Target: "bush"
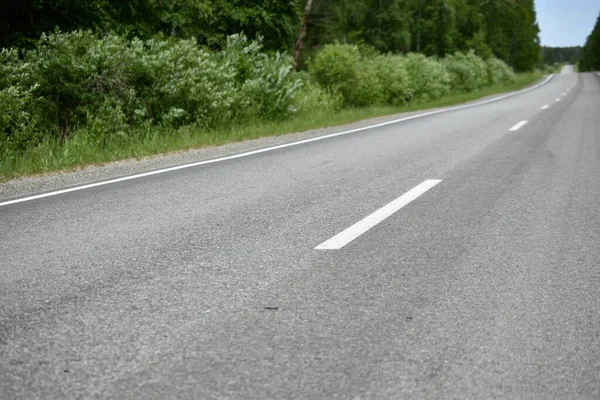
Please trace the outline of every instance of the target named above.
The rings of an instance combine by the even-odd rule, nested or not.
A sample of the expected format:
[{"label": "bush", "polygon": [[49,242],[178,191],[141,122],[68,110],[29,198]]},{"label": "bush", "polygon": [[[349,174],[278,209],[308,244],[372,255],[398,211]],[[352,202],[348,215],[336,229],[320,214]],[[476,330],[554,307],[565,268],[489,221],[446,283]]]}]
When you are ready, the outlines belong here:
[{"label": "bush", "polygon": [[240,95],[247,113],[269,119],[285,117],[297,111],[293,104],[296,94],[303,84],[297,74],[292,73],[293,61],[291,57],[280,53],[272,54],[261,52],[262,46],[261,40],[255,41],[249,41],[242,35],[233,35],[228,38],[227,43],[222,53],[224,60],[235,69],[236,76],[235,80],[240,86]]},{"label": "bush", "polygon": [[[111,35],[99,39],[89,32],[79,32],[65,34],[44,35],[35,49],[25,54],[24,62],[32,67],[29,78],[35,81],[37,87],[34,92],[41,100],[40,119],[43,123],[40,129],[58,132],[63,139],[69,136],[72,130],[87,123],[90,118],[96,118],[103,113],[114,113],[107,110],[107,104],[112,104],[116,107],[125,108],[131,99],[130,85],[127,67],[131,65],[133,57],[125,40],[115,35]],[[112,130],[112,123],[118,122],[114,129],[118,130],[124,121],[112,119],[106,126]]]},{"label": "bush", "polygon": [[34,49],[25,53],[22,60],[13,49],[0,52],[0,106],[4,109],[0,120],[0,135],[2,146],[16,148],[31,147],[43,137],[65,140],[76,130],[85,128],[86,135],[101,137],[116,135],[127,135],[134,127],[156,125],[173,128],[185,125],[212,127],[227,123],[243,116],[254,115],[263,118],[283,118],[295,112],[295,96],[301,88],[301,81],[292,70],[292,59],[286,55],[263,53],[261,41],[250,41],[240,35],[231,36],[222,52],[213,52],[199,46],[194,41],[160,37],[145,41],[137,39],[129,40],[114,34],[99,37],[86,30],[69,33],[56,33],[43,36]]},{"label": "bush", "polygon": [[377,74],[376,63],[372,62],[373,61],[362,60],[357,69],[357,74],[349,104],[356,107],[365,107],[384,104],[384,88]]},{"label": "bush", "polygon": [[514,73],[508,65],[495,58],[485,61],[472,51],[465,53],[456,53],[441,60],[421,54],[412,53],[405,56],[393,55],[382,55],[374,52],[373,48],[342,44],[334,44],[325,46],[314,58],[310,64],[309,71],[311,75],[320,85],[342,97],[344,105],[361,107],[385,104],[390,105],[402,105],[414,101],[424,102],[441,98],[452,91],[465,92],[477,90],[494,83],[506,83],[514,80]]},{"label": "bush", "polygon": [[249,117],[272,120],[285,118],[297,113],[334,112],[343,107],[365,107],[379,105],[403,105],[413,101],[437,100],[452,90],[467,91],[478,89],[488,84],[514,81],[514,73],[506,64],[495,58],[484,61],[473,52],[454,54],[443,60],[428,58],[421,54],[381,55],[373,47],[338,44],[325,45],[311,60],[308,73],[292,72],[292,59],[284,54],[263,52],[261,39],[252,41],[239,34],[228,38],[223,50],[216,52],[197,45],[195,41],[161,37],[149,40],[129,39],[113,34],[100,37],[86,31],[44,35],[34,49],[20,55],[14,50],[0,50],[0,158],[13,160],[25,151],[43,151],[69,139],[75,144],[90,143],[96,148],[127,142],[141,132],[152,135],[179,134],[187,126],[218,128]]},{"label": "bush", "polygon": [[390,105],[403,105],[411,101],[414,94],[412,90],[413,85],[411,84],[409,75],[404,62],[404,57],[400,56],[386,55],[380,55],[371,60],[380,83],[384,103]]},{"label": "bush", "polygon": [[149,118],[152,123],[172,127],[176,127],[189,124],[197,124],[203,126],[214,126],[233,117],[236,104],[239,100],[237,94],[234,67],[220,61],[218,56],[198,46],[190,40],[164,39],[156,38],[144,43],[138,40],[131,42],[131,51],[137,55],[131,67],[132,79],[131,85],[137,97],[137,106],[133,111],[140,123]]},{"label": "bush", "polygon": [[414,99],[418,101],[426,101],[438,99],[450,92],[451,86],[451,78],[446,68],[441,62],[434,58],[428,58],[422,54],[411,53],[405,56],[404,63],[409,75],[409,87]]},{"label": "bush", "polygon": [[476,55],[473,50],[467,53],[462,53],[458,52],[452,55],[447,56],[442,62],[450,74],[452,89],[457,91],[466,92],[477,90],[489,84],[488,67],[485,61]]},{"label": "bush", "polygon": [[298,75],[302,82],[302,87],[298,92],[294,99],[294,106],[300,114],[309,115],[317,113],[334,113],[342,109],[343,105],[343,99],[339,94],[335,94],[325,89],[317,83],[313,81],[312,77],[306,72],[301,72]]},{"label": "bush", "polygon": [[345,105],[353,105],[356,94],[356,87],[359,74],[359,67],[361,60],[359,49],[355,45],[341,44],[331,44],[325,46],[315,57],[310,63],[309,68],[310,73],[319,84],[335,93],[338,93],[343,99]]},{"label": "bush", "polygon": [[3,49],[0,52],[0,107],[1,111],[0,116],[0,153],[4,153],[4,149],[22,149],[36,144],[40,136],[38,132],[39,118],[36,112],[38,101],[34,94],[38,86],[32,77],[31,65],[20,60],[16,51]]},{"label": "bush", "polygon": [[513,69],[509,65],[502,61],[494,57],[493,57],[486,60],[488,72],[488,80],[489,84],[508,83],[515,81],[515,75]]},{"label": "bush", "polygon": [[358,46],[338,43],[325,46],[310,63],[309,72],[319,84],[332,92],[340,95],[345,106],[362,107],[385,103],[385,97],[383,87],[378,75],[379,68],[378,63],[361,57],[361,53]]}]

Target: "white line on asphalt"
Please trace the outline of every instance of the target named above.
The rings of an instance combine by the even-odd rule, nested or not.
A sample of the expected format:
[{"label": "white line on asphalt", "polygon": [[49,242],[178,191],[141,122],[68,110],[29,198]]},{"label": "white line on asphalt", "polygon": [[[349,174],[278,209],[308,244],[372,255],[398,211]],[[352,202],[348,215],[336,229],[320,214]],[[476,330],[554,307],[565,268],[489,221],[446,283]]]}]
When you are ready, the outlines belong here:
[{"label": "white line on asphalt", "polygon": [[427,180],[425,181],[391,202],[335,236],[316,247],[315,250],[338,250],[345,246],[401,209],[441,182],[443,180]]},{"label": "white line on asphalt", "polygon": [[529,88],[491,99],[475,103],[432,111],[412,116],[350,130],[284,144],[260,149],[229,156],[186,164],[176,166],[118,178],[64,189],[31,196],[0,202],[0,207],[58,195],[92,188],[146,177],[220,162],[241,158],[272,151],[318,141],[368,130],[434,115],[476,107],[492,103],[534,90],[548,83],[555,75],[551,75],[542,82]]},{"label": "white line on asphalt", "polygon": [[525,120],[518,123],[509,130],[512,131],[516,131],[523,127],[523,126],[527,124],[528,121]]},{"label": "white line on asphalt", "polygon": [[557,98],[556,101],[556,102],[560,102],[561,100],[561,98]]},{"label": "white line on asphalt", "polygon": [[543,110],[545,110],[549,108],[551,106],[547,105],[545,105],[540,108]]}]

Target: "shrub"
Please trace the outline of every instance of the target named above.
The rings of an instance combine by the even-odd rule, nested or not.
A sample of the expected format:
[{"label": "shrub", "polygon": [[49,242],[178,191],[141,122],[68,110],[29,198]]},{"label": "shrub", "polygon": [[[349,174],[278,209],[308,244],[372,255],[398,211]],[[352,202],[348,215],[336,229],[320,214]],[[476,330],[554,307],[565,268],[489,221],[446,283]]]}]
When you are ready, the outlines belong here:
[{"label": "shrub", "polygon": [[254,115],[263,118],[282,118],[295,112],[294,97],[301,87],[301,81],[293,71],[291,58],[285,55],[263,53],[261,41],[250,41],[241,35],[231,36],[222,52],[213,52],[199,46],[192,40],[159,37],[146,41],[137,39],[129,40],[114,34],[99,37],[88,31],[44,35],[33,50],[26,51],[22,60],[13,49],[0,52],[0,104],[4,112],[0,119],[0,130],[3,146],[24,147],[17,143],[34,143],[36,135],[65,140],[73,131],[84,128],[88,137],[97,136],[124,135],[137,126],[159,125],[174,128],[185,125],[212,127],[229,122],[243,116]]},{"label": "shrub", "polygon": [[384,103],[383,87],[377,75],[377,65],[371,60],[362,58],[358,47],[354,45],[342,44],[337,43],[325,46],[316,56],[309,66],[310,73],[317,82],[332,92],[337,93],[342,97],[345,106],[362,107]]},{"label": "shrub", "polygon": [[145,115],[154,122],[165,126],[175,127],[193,123],[203,126],[213,126],[233,118],[237,97],[234,68],[220,61],[217,55],[196,45],[193,40],[184,40],[155,38],[146,42],[134,41],[132,45],[138,55],[131,68],[133,80],[132,85],[142,107],[132,111],[143,120]]},{"label": "shrub", "polygon": [[404,57],[400,56],[386,55],[381,55],[372,59],[376,75],[379,80],[382,92],[383,102],[390,105],[402,105],[407,103],[413,98],[413,93],[409,75],[404,62]]},{"label": "shrub", "polygon": [[79,31],[67,34],[58,33],[50,35],[44,35],[35,49],[25,54],[24,62],[32,66],[32,77],[38,85],[34,93],[42,99],[41,118],[45,123],[42,129],[51,130],[54,126],[63,139],[69,136],[71,131],[81,125],[85,125],[90,117],[96,116],[99,110],[104,112],[108,100],[123,108],[130,98],[129,77],[126,70],[133,60],[125,40],[115,35],[108,35],[100,40],[89,32]]},{"label": "shrub", "polygon": [[343,100],[341,96],[330,91],[324,88],[313,80],[311,76],[306,72],[301,72],[297,74],[302,83],[301,87],[294,99],[294,108],[298,110],[298,113],[305,115],[310,115],[314,113],[333,113],[342,109],[343,105]]},{"label": "shrub", "polygon": [[320,85],[342,96],[345,105],[351,105],[355,96],[357,80],[359,75],[359,65],[361,60],[360,53],[357,47],[353,45],[343,44],[331,44],[325,46],[315,57],[311,62],[309,66],[309,72]]},{"label": "shrub", "polygon": [[222,53],[223,59],[234,68],[236,76],[234,80],[238,83],[240,90],[240,98],[247,113],[266,118],[282,118],[297,112],[293,105],[295,96],[303,83],[296,74],[292,73],[293,62],[291,57],[282,53],[269,54],[262,52],[262,39],[255,41],[250,41],[242,35],[233,35],[228,38],[227,43]]},{"label": "shrub", "polygon": [[325,45],[311,60],[308,73],[292,72],[292,59],[284,54],[263,52],[261,39],[252,41],[239,34],[228,38],[222,50],[217,52],[198,46],[195,41],[161,37],[145,41],[109,34],[101,37],[85,31],[44,35],[33,50],[24,52],[21,58],[16,50],[0,50],[0,155],[3,160],[12,160],[25,151],[42,152],[69,139],[75,144],[88,143],[96,147],[125,143],[137,134],[161,135],[182,133],[185,126],[218,127],[249,117],[264,119],[286,118],[295,113],[334,112],[343,107],[364,107],[378,105],[402,105],[412,101],[436,100],[453,90],[462,91],[474,90],[489,84],[514,81],[514,73],[508,65],[494,57],[484,61],[473,52],[454,54],[443,60],[428,58],[421,54],[381,55],[373,47],[338,44]]},{"label": "shrub", "polygon": [[515,75],[513,69],[508,65],[504,62],[494,57],[493,57],[486,60],[488,72],[488,80],[490,84],[505,83],[513,82],[515,79]]},{"label": "shrub", "polygon": [[380,80],[377,74],[377,68],[376,63],[366,60],[361,60],[361,61],[357,68],[356,80],[353,87],[349,101],[350,105],[357,107],[364,107],[382,104],[385,102],[384,95],[384,89]]},{"label": "shrub", "polygon": [[16,50],[1,49],[0,54],[0,110],[0,152],[9,149],[21,149],[34,145],[38,142],[40,134],[36,128],[39,123],[39,117],[36,112],[38,101],[34,93],[38,87],[31,75],[32,75],[31,65],[20,60]]},{"label": "shrub", "polygon": [[465,53],[456,53],[441,60],[421,54],[412,53],[405,56],[393,55],[381,55],[368,46],[360,47],[339,43],[325,46],[314,58],[310,64],[309,71],[311,75],[319,84],[342,97],[344,105],[361,107],[381,104],[402,105],[414,100],[424,102],[438,99],[446,95],[452,90],[466,92],[480,89],[490,84],[500,82],[504,83],[514,80],[514,74],[508,65],[493,57],[486,62],[473,51]]},{"label": "shrub", "polygon": [[462,53],[458,52],[448,56],[442,61],[450,75],[452,89],[459,91],[466,92],[480,89],[489,84],[488,67],[485,61],[476,55],[473,50],[467,53]]},{"label": "shrub", "polygon": [[409,87],[414,96],[414,100],[422,101],[435,100],[449,93],[451,88],[451,77],[444,65],[435,58],[428,58],[422,54],[410,53],[404,58],[404,64],[409,75]]}]

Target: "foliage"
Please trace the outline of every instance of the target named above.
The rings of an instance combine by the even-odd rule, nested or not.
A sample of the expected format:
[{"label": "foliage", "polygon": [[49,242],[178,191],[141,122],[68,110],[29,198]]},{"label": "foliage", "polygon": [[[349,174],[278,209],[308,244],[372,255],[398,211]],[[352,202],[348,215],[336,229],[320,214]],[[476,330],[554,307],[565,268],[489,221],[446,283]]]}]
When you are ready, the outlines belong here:
[{"label": "foliage", "polygon": [[38,85],[32,82],[30,75],[30,64],[20,62],[17,51],[2,49],[0,53],[0,106],[2,110],[0,117],[0,156],[6,148],[30,146],[37,136],[36,127],[39,117],[34,113],[38,103],[34,93]]},{"label": "foliage", "polygon": [[71,129],[101,115],[107,117],[107,127],[111,133],[121,131],[124,124],[118,117],[124,107],[128,106],[132,99],[128,79],[127,67],[135,60],[124,39],[112,34],[99,40],[90,32],[77,31],[69,34],[60,34],[44,35],[34,50],[26,52],[23,61],[31,66],[30,85],[35,82],[38,86],[34,93],[42,100],[42,107],[38,110],[42,124],[39,128],[48,130],[55,128],[64,139],[69,136]]},{"label": "foliage", "polygon": [[580,71],[584,72],[587,71],[600,71],[600,14],[593,30],[587,39],[582,51],[581,60],[579,66]]},{"label": "foliage", "polygon": [[[64,143],[54,140],[44,140],[40,145],[28,149],[22,153],[7,152],[0,154],[0,181],[24,175],[75,167],[95,163],[102,163],[129,158],[134,158],[166,152],[205,146],[211,146],[261,137],[302,131],[330,126],[334,126],[396,113],[400,111],[414,111],[445,106],[449,106],[508,91],[520,89],[538,80],[541,76],[537,74],[518,74],[515,81],[507,85],[503,84],[491,86],[476,92],[453,94],[432,102],[406,105],[400,108],[390,106],[342,109],[337,112],[325,106],[336,100],[317,85],[308,81],[296,96],[295,102],[300,111],[289,119],[273,121],[264,121],[257,119],[246,120],[242,123],[209,129],[201,129],[192,126],[174,129],[157,126],[135,129],[128,136],[118,136],[102,145],[80,132]],[[304,73],[300,76],[304,81],[307,77]],[[324,97],[314,96],[315,91]]]},{"label": "foliage", "polygon": [[156,125],[171,127],[190,125],[213,127],[249,115],[270,119],[287,117],[295,112],[294,99],[302,84],[301,80],[292,73],[290,56],[262,52],[260,42],[250,41],[239,35],[230,38],[222,51],[214,52],[198,46],[194,41],[169,38],[156,38],[145,41],[137,39],[129,40],[114,34],[99,37],[88,31],[45,35],[35,48],[25,53],[23,58],[19,58],[15,50],[0,52],[0,107],[7,111],[0,121],[3,146],[22,148],[37,144],[40,136],[60,137],[64,141],[75,131],[85,129],[87,134],[105,141],[116,135],[126,135],[131,128]]},{"label": "foliage", "polygon": [[320,85],[306,72],[300,72],[298,75],[302,82],[302,86],[294,98],[294,108],[304,115],[323,114],[327,114],[331,115],[340,111],[343,106],[343,100],[341,96],[325,89]]},{"label": "foliage", "polygon": [[493,55],[520,70],[532,70],[539,58],[539,32],[533,0],[507,1],[465,0],[446,0],[442,1],[420,0],[315,0],[307,41],[314,47],[338,41],[349,44],[370,44],[379,51],[400,53],[419,52],[429,56],[442,56],[472,50],[485,60]]},{"label": "foliage", "polygon": [[311,63],[309,67],[309,72],[319,84],[331,91],[340,95],[346,105],[354,105],[357,91],[357,84],[359,76],[359,67],[361,63],[361,56],[357,45],[337,44],[327,45],[320,51]]},{"label": "foliage", "polygon": [[485,61],[472,51],[465,53],[455,53],[443,59],[427,57],[422,54],[412,53],[404,56],[394,55],[381,55],[366,47],[339,43],[325,46],[316,55],[310,64],[309,71],[316,81],[324,87],[341,96],[345,105],[357,107],[376,104],[401,105],[413,101],[423,102],[438,99],[453,91],[460,92],[474,91],[493,84],[511,82],[514,78],[514,73],[510,67],[502,61],[492,57]]},{"label": "foliage", "polygon": [[547,47],[543,46],[541,49],[541,53],[542,61],[545,65],[564,64],[568,63],[573,65],[577,63],[581,57],[582,50],[582,46],[568,47]]},{"label": "foliage", "polygon": [[276,118],[294,113],[296,110],[293,105],[295,93],[303,86],[300,78],[292,74],[292,61],[290,57],[282,53],[268,54],[262,51],[261,41],[249,41],[244,35],[233,35],[228,38],[221,57],[227,64],[234,67],[235,75],[235,80],[238,84],[240,100],[247,112],[266,118]]},{"label": "foliage", "polygon": [[431,57],[425,57],[423,54],[411,53],[406,56],[405,65],[409,74],[409,87],[415,99],[422,102],[438,99],[450,92],[451,88],[451,76],[444,64],[435,58]]},{"label": "foliage", "polygon": [[[491,55],[499,53],[498,38],[484,25],[484,15],[477,14],[477,0],[448,0],[443,9],[437,2],[386,0],[360,3],[354,0],[336,0],[326,4],[316,0],[317,16],[324,10],[336,11],[326,17],[339,23],[340,30],[315,29],[311,40],[313,45],[307,71],[293,72],[291,56],[272,49],[285,49],[285,43],[292,35],[293,19],[275,18],[285,10],[295,9],[297,2],[266,1],[260,4],[220,0],[134,0],[128,3],[105,0],[83,2],[56,0],[56,4],[69,4],[69,9],[82,11],[81,19],[71,21],[96,29],[43,34],[37,42],[28,41],[28,36],[7,38],[30,48],[0,50],[0,155],[3,163],[16,163],[25,154],[40,156],[45,151],[74,151],[85,148],[88,154],[144,141],[145,135],[180,135],[192,129],[223,131],[247,121],[276,123],[304,116],[334,114],[343,108],[408,107],[443,99],[450,94],[466,95],[491,85],[511,83],[515,78],[514,70],[504,61],[517,54],[509,51],[502,60]],[[251,25],[250,38],[242,34],[225,34]],[[41,0],[33,9],[43,13],[48,2]],[[261,24],[270,37],[263,40],[256,28]],[[145,7],[150,7],[141,20],[135,21]],[[476,20],[469,22],[462,17],[471,13]],[[365,24],[365,18],[373,18],[377,25]],[[326,38],[334,43],[319,45]],[[206,27],[197,21],[208,21]]]},{"label": "foliage", "polygon": [[467,53],[455,53],[446,57],[442,62],[450,74],[451,84],[452,89],[459,91],[466,92],[479,89],[489,84],[488,70],[488,66],[485,61],[476,55],[473,50]]},{"label": "foliage", "polygon": [[[421,52],[428,56],[443,56],[473,49],[478,56],[486,59],[493,55],[519,70],[531,70],[541,58],[534,0],[504,1],[476,0],[314,0],[308,23],[307,50],[337,42],[356,45],[367,44],[384,53],[405,54],[409,52]],[[57,30],[68,31],[89,29],[102,34],[112,32],[129,37],[139,37],[146,40],[158,34],[193,40],[212,49],[223,49],[229,36],[242,33],[251,39],[264,38],[263,43],[267,50],[286,52],[290,51],[297,37],[306,0],[116,0],[29,0],[25,1],[8,1],[0,7],[0,47],[33,47],[42,33]]]},{"label": "foliage", "polygon": [[513,70],[504,62],[494,57],[493,57],[486,60],[488,75],[489,84],[508,83],[515,81],[515,74]]},{"label": "foliage", "polygon": [[385,104],[398,106],[406,104],[410,102],[414,95],[408,71],[405,64],[403,56],[393,55],[380,55],[370,59],[373,65],[375,75],[379,81],[383,97],[381,101]]},{"label": "foliage", "polygon": [[297,33],[302,5],[300,0],[280,0],[256,1],[233,0],[36,0],[30,1],[9,1],[0,7],[0,47],[16,46],[23,47],[31,47],[41,34],[51,32],[58,28],[64,31],[83,30],[89,29],[99,33],[114,32],[148,39],[159,33],[170,36],[189,39],[194,38],[200,43],[219,49],[226,41],[227,36],[238,33],[244,33],[249,37],[254,39],[263,34],[266,47],[273,50],[281,50],[288,49],[294,41]]}]

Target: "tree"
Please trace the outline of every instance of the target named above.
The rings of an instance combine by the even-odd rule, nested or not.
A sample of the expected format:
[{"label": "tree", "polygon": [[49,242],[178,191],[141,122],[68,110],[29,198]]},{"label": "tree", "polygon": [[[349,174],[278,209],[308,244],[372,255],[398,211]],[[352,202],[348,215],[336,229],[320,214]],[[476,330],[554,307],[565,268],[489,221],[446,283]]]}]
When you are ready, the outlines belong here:
[{"label": "tree", "polygon": [[407,52],[410,48],[411,43],[410,22],[410,15],[403,1],[399,0],[374,0],[370,2],[365,18],[366,21],[363,33],[363,38],[366,43],[371,45],[381,52]]},{"label": "tree", "polygon": [[533,0],[483,0],[481,5],[485,16],[485,24],[487,32],[488,44],[495,55],[520,71],[532,70],[540,57],[539,28],[536,21],[536,15]]},{"label": "tree", "polygon": [[438,0],[428,1],[419,0],[415,14],[416,44],[415,51],[424,53],[429,56],[435,55],[440,56],[455,52],[457,49],[455,44],[458,33],[456,26],[456,18],[455,1],[451,0]]},{"label": "tree", "polygon": [[296,67],[310,56],[315,49],[334,42],[357,44],[363,52],[373,48],[380,52],[402,53],[415,52],[439,56],[472,49],[484,59],[494,55],[520,70],[530,70],[541,59],[534,0],[127,0],[22,0],[2,2],[0,6],[0,46],[26,47],[38,40],[43,31],[89,29],[97,33],[115,32],[129,37],[136,36],[146,39],[158,34],[183,38],[195,38],[198,43],[213,48],[221,48],[230,34],[243,33],[251,40],[261,36],[266,50],[294,52]]},{"label": "tree", "polygon": [[593,30],[587,39],[582,51],[580,66],[579,66],[581,71],[591,71],[600,70],[600,14]]},{"label": "tree", "polygon": [[567,63],[572,64],[576,64],[580,60],[582,51],[582,46],[568,47],[547,47],[543,46],[541,50],[542,58],[544,64],[549,65]]},{"label": "tree", "polygon": [[29,47],[40,37],[43,32],[50,32],[58,28],[63,30],[86,29],[98,29],[107,19],[108,0],[23,0],[19,1],[3,1],[0,10],[0,47],[16,46],[21,47]]},{"label": "tree", "polygon": [[306,6],[305,8],[302,22],[298,38],[295,44],[294,55],[294,69],[296,70],[299,65],[300,53],[302,49],[304,41],[306,37],[307,29],[307,25],[311,10],[312,6],[312,0],[307,0]]},{"label": "tree", "polygon": [[161,33],[165,35],[185,38],[196,37],[199,43],[216,47],[222,46],[227,35],[243,32],[252,39],[263,35],[265,47],[274,50],[291,50],[300,25],[301,9],[300,0],[127,0],[23,0],[3,2],[0,6],[0,47],[19,46],[26,46],[39,38],[43,32],[51,32],[57,29],[68,31],[79,29],[90,29],[97,32],[113,32],[146,38]]}]

